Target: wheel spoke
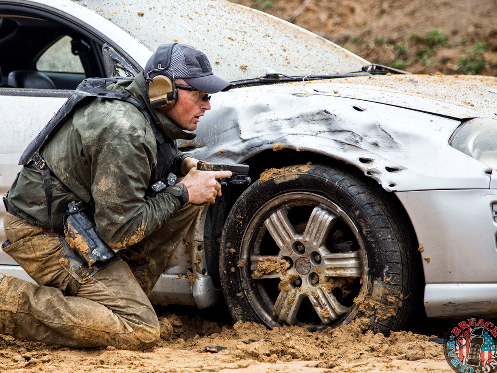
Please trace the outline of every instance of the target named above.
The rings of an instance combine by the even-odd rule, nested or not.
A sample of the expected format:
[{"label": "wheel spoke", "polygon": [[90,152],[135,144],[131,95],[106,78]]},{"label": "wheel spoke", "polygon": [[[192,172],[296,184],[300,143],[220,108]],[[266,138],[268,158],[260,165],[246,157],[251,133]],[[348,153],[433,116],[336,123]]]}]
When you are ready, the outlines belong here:
[{"label": "wheel spoke", "polygon": [[312,293],[308,295],[309,299],[315,310],[318,315],[324,323],[329,323],[342,315],[347,312],[348,308],[339,303],[335,296],[331,293],[326,293],[320,288],[316,288],[317,291]]},{"label": "wheel spoke", "polygon": [[324,275],[328,277],[362,277],[362,266],[360,256],[358,251],[354,252],[346,253],[337,253],[325,255],[322,256],[322,260],[324,263]]},{"label": "wheel spoke", "polygon": [[295,289],[291,289],[280,292],[278,297],[273,308],[273,313],[280,322],[284,322],[288,324],[293,325],[297,323],[297,315],[299,308],[304,296],[301,292]]},{"label": "wheel spoke", "polygon": [[281,253],[286,253],[290,250],[293,243],[296,239],[296,233],[293,227],[288,218],[288,207],[284,207],[272,214],[265,220],[265,224],[269,232],[281,251]]},{"label": "wheel spoke", "polygon": [[313,210],[308,222],[304,233],[303,240],[312,244],[316,247],[321,247],[324,243],[328,235],[331,228],[339,219],[337,216],[317,205]]},{"label": "wheel spoke", "polygon": [[252,255],[250,259],[250,266],[252,273],[252,279],[265,279],[280,278],[284,276],[289,265],[287,261],[275,256],[268,256]]}]

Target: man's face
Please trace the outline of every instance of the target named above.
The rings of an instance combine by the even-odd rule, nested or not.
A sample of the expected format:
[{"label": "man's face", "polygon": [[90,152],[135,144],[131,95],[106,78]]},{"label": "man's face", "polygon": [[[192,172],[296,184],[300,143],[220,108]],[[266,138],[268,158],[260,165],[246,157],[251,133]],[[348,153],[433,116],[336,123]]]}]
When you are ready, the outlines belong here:
[{"label": "man's face", "polygon": [[[206,111],[211,109],[209,100],[203,102],[202,97],[205,97],[205,92],[197,91],[191,91],[182,89],[178,89],[178,98],[175,105],[170,109],[162,112],[164,115],[178,125],[181,129],[192,131],[196,129],[201,116],[204,115]],[[188,85],[186,81],[182,79],[175,79],[175,84]]]}]

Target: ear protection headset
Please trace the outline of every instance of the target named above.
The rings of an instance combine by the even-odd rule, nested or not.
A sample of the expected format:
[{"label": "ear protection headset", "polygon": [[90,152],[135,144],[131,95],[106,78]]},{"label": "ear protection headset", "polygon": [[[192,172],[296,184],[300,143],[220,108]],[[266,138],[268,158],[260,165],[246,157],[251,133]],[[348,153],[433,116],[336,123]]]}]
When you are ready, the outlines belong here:
[{"label": "ear protection headset", "polygon": [[171,63],[172,49],[178,43],[173,43],[171,44],[164,44],[159,46],[155,54],[154,63],[154,69],[148,72],[146,77],[145,77],[148,83],[148,94],[151,105],[154,108],[167,110],[173,107],[176,102],[178,93],[174,81],[174,75],[172,80],[161,74],[168,69]]}]

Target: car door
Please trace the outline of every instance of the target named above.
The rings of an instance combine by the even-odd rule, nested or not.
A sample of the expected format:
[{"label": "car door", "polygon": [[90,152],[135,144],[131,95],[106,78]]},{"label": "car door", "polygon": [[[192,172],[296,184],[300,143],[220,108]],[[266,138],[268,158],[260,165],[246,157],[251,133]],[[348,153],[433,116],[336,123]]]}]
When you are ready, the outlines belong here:
[{"label": "car door", "polygon": [[[140,70],[140,65],[120,45],[128,45],[133,53],[143,54],[145,60],[151,53],[137,41],[101,17],[76,4],[54,0],[40,1],[0,1],[0,93],[0,193],[6,194],[20,168],[18,161],[24,149],[68,98],[82,80],[89,77],[101,77],[119,75],[131,76]],[[11,258],[0,250],[0,265],[3,273],[26,278],[26,274],[21,270]],[[3,228],[4,206],[0,203],[0,243],[5,240]]]}]

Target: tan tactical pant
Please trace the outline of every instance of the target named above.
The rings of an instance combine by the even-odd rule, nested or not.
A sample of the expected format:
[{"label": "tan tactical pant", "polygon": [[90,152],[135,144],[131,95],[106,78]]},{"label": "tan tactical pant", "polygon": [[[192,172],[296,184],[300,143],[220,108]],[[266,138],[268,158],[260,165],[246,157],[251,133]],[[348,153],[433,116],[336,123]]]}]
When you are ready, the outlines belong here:
[{"label": "tan tactical pant", "polygon": [[75,296],[65,296],[63,292],[73,279],[60,260],[63,249],[57,233],[30,224],[25,220],[7,213],[4,220],[5,235],[13,244],[4,249],[39,285],[23,280],[8,275],[0,284],[0,334],[7,334],[17,338],[79,348],[113,346],[122,349],[146,349],[156,344],[161,336],[158,319],[147,296],[154,286],[172,253],[191,226],[199,210],[198,206],[188,205],[176,213],[158,230],[141,242],[120,253],[121,258],[82,282]]}]

